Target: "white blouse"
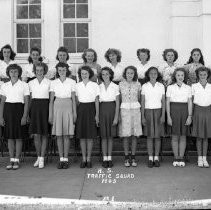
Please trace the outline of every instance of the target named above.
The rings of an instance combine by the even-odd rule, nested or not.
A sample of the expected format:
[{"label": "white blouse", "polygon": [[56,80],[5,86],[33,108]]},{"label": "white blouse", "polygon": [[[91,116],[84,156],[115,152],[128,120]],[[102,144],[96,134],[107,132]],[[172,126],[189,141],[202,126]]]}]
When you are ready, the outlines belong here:
[{"label": "white blouse", "polygon": [[79,102],[83,103],[87,103],[94,102],[97,96],[99,96],[100,92],[100,90],[98,84],[94,82],[90,81],[85,85],[83,81],[82,81],[76,84],[76,95],[78,98]]},{"label": "white blouse", "polygon": [[109,64],[108,67],[112,69],[114,73],[114,76],[113,81],[122,81],[123,80],[123,76],[124,68],[121,64],[117,63],[116,67],[112,66],[114,65]]},{"label": "white blouse", "polygon": [[115,101],[116,99],[116,95],[117,97],[120,93],[119,92],[119,86],[112,82],[111,81],[109,85],[106,90],[104,83],[101,83],[99,86],[100,90],[100,94],[99,98],[100,102],[104,102]]},{"label": "white blouse", "polygon": [[11,82],[12,81],[7,82],[3,84],[2,83],[1,90],[1,94],[6,97],[6,101],[4,102],[13,103],[24,103],[24,96],[26,96],[30,95],[29,91],[29,87],[27,83],[23,82],[20,80],[18,80],[13,86]]},{"label": "white blouse", "polygon": [[66,78],[63,82],[58,78],[51,82],[50,88],[50,92],[54,92],[55,93],[55,97],[62,98],[71,98],[71,92],[75,92],[76,88],[76,83],[73,79],[69,78]]},{"label": "white blouse", "polygon": [[2,60],[0,60],[0,78],[8,78],[7,74],[6,73],[6,69],[10,64],[14,64],[16,62],[12,60],[10,60],[10,62],[8,64]]},{"label": "white blouse", "polygon": [[44,77],[42,81],[41,82],[40,84],[37,78],[34,79],[28,83],[29,85],[29,89],[32,95],[32,98],[43,99],[49,99],[50,84],[51,84],[50,80],[49,80],[45,78]]},{"label": "white blouse", "polygon": [[136,65],[137,68],[138,78],[141,79],[145,78],[145,73],[152,65],[152,64],[148,62],[144,65],[140,62]]},{"label": "white blouse", "polygon": [[166,97],[169,97],[170,98],[170,102],[183,103],[187,103],[190,98],[192,97],[191,92],[191,87],[183,83],[181,87],[179,87],[176,83],[172,85],[169,85],[167,88]]},{"label": "white blouse", "polygon": [[198,82],[199,83],[192,84],[192,94],[194,98],[194,99],[193,103],[198,105],[201,106],[210,106],[211,104],[211,84],[207,83],[205,87],[205,88]]},{"label": "white blouse", "polygon": [[164,85],[158,82],[155,83],[155,86],[154,86],[149,82],[148,82],[144,84],[143,83],[142,90],[141,94],[145,96],[145,108],[148,109],[158,109],[162,107],[162,96],[165,95],[165,90]]}]

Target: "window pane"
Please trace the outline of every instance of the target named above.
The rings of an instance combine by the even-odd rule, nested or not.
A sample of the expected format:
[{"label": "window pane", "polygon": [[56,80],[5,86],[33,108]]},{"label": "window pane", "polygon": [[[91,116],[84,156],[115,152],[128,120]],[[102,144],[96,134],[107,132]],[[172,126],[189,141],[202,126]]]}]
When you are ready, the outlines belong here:
[{"label": "window pane", "polygon": [[74,38],[64,38],[63,45],[67,48],[69,53],[75,53],[76,51],[76,39]]},{"label": "window pane", "polygon": [[17,38],[28,38],[28,24],[17,24],[17,29],[16,27],[17,31]]},{"label": "window pane", "polygon": [[64,3],[75,3],[75,0],[64,0]]},{"label": "window pane", "polygon": [[64,37],[75,37],[75,23],[64,23]]},{"label": "window pane", "polygon": [[17,0],[17,4],[28,4],[28,0]]},{"label": "window pane", "polygon": [[28,6],[17,5],[17,19],[28,19]]},{"label": "window pane", "polygon": [[88,24],[86,23],[78,23],[77,26],[77,37],[88,37]]},{"label": "window pane", "polygon": [[32,19],[36,19],[41,18],[41,6],[39,5],[30,5],[29,8],[29,15],[30,17],[28,18]]},{"label": "window pane", "polygon": [[77,5],[77,18],[88,18],[88,5]]},{"label": "window pane", "polygon": [[28,39],[17,39],[17,52],[20,53],[28,53]]},{"label": "window pane", "polygon": [[63,14],[64,18],[75,18],[75,5],[64,5],[63,10]]},{"label": "window pane", "polygon": [[88,48],[88,39],[86,38],[78,38],[77,41],[77,52],[82,52],[86,49]]},{"label": "window pane", "polygon": [[88,3],[88,0],[77,0],[77,3]]},{"label": "window pane", "polygon": [[29,0],[29,4],[41,4],[41,0]]},{"label": "window pane", "polygon": [[41,36],[41,24],[30,24],[29,26],[29,30],[30,38],[40,38]]},{"label": "window pane", "polygon": [[41,39],[30,39],[30,49],[33,47],[39,47],[37,48],[41,49]]}]

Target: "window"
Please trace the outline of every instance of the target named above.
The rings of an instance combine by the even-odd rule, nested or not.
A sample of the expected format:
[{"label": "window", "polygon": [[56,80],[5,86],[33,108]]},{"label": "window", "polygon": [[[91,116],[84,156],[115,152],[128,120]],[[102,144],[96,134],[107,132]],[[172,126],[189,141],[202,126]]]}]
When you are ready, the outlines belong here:
[{"label": "window", "polygon": [[63,0],[62,7],[62,19],[61,17],[62,23],[62,42],[65,47],[67,47],[69,52],[72,53],[79,53],[85,51],[83,50],[89,47],[89,24],[90,20],[89,15],[89,4],[88,0]]},{"label": "window", "polygon": [[15,12],[14,22],[15,34],[15,44],[17,53],[29,53],[31,48],[33,47],[37,47],[41,49],[42,43],[42,33],[41,4],[41,0],[16,0],[14,8]]}]

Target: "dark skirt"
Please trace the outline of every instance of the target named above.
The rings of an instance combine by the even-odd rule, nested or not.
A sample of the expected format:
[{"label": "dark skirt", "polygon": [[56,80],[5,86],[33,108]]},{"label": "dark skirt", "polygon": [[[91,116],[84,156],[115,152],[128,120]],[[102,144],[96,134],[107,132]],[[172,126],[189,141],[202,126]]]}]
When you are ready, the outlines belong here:
[{"label": "dark skirt", "polygon": [[112,102],[101,102],[100,105],[100,116],[99,114],[100,122],[100,134],[101,138],[107,138],[116,137],[117,135],[117,126],[112,126],[115,114],[116,103],[114,101]]},{"label": "dark skirt", "polygon": [[4,110],[3,115],[5,123],[4,132],[4,138],[7,139],[22,139],[26,137],[27,135],[27,130],[26,126],[21,126],[21,120],[23,116],[24,110],[24,104],[20,103],[7,103],[7,101],[4,105]]},{"label": "dark skirt", "polygon": [[77,113],[76,132],[76,137],[80,139],[93,139],[97,137],[97,128],[95,118],[96,111],[95,108],[95,102],[91,102],[93,103],[80,103],[78,107]]},{"label": "dark skirt", "polygon": [[111,81],[117,85],[119,85],[120,81]]},{"label": "dark skirt", "polygon": [[211,106],[201,107],[203,106],[194,105],[193,120],[192,132],[192,136],[200,138],[211,138]]},{"label": "dark skirt", "polygon": [[162,112],[162,109],[145,109],[146,126],[144,126],[144,135],[148,137],[149,138],[159,138],[164,135],[164,124],[161,124],[160,121],[161,116]]},{"label": "dark skirt", "polygon": [[49,115],[49,100],[47,99],[32,99],[30,114],[30,120],[29,133],[32,134],[48,135],[49,131],[48,117]]},{"label": "dark skirt", "polygon": [[190,126],[186,126],[185,124],[188,117],[188,103],[177,103],[171,102],[170,105],[170,113],[172,120],[172,126],[170,126],[170,133],[171,135],[184,136],[190,135]]}]

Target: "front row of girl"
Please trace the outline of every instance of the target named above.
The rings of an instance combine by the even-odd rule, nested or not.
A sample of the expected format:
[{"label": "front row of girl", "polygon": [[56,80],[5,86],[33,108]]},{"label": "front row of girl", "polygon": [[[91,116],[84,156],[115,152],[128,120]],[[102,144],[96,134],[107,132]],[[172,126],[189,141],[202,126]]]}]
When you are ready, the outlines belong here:
[{"label": "front row of girl", "polygon": [[[199,82],[190,86],[186,85],[187,79],[187,74],[184,68],[177,68],[174,72],[172,79],[172,84],[168,86],[165,95],[165,89],[163,84],[159,82],[161,78],[160,74],[157,68],[153,67],[149,68],[145,75],[146,82],[142,87],[138,81],[137,69],[133,66],[128,66],[124,71],[123,76],[124,80],[118,85],[112,82],[114,74],[110,68],[106,67],[102,68],[100,75],[102,82],[100,85],[89,80],[93,75],[92,69],[88,66],[82,66],[78,72],[81,82],[77,83],[68,77],[70,73],[68,69],[68,65],[64,63],[58,63],[56,67],[57,79],[50,81],[44,77],[48,70],[47,65],[42,62],[34,66],[34,71],[36,78],[28,83],[20,81],[22,71],[21,67],[16,64],[9,65],[7,69],[7,75],[11,80],[1,85],[0,125],[4,127],[4,138],[8,140],[8,145],[10,157],[10,163],[5,167],[9,170],[19,168],[19,160],[22,149],[22,140],[26,131],[26,124],[29,123],[29,132],[34,138],[35,146],[38,157],[33,167],[43,168],[48,136],[50,127],[48,123],[52,124],[52,135],[56,135],[57,139],[57,144],[60,157],[56,168],[65,169],[69,167],[69,163],[68,156],[70,144],[70,140],[75,134],[77,139],[80,139],[80,143],[82,154],[81,168],[92,168],[91,155],[94,141],[97,137],[97,127],[100,126],[100,136],[102,140],[102,145],[103,161],[102,166],[106,168],[113,166],[112,157],[113,137],[122,136],[125,155],[125,160],[124,165],[127,167],[131,166],[136,167],[137,163],[135,158],[137,142],[137,138],[143,134],[147,137],[147,146],[149,158],[148,163],[148,167],[160,167],[159,157],[161,142],[160,138],[167,130],[172,137],[172,147],[174,155],[173,166],[185,167],[184,155],[186,147],[186,136],[191,135],[197,138],[198,167],[209,167],[207,160],[208,138],[211,138],[211,129],[208,128],[211,123],[211,84],[207,83],[207,80],[210,75],[210,70],[205,67],[198,68],[196,72]],[[167,113],[167,129],[165,129],[165,113]],[[129,144],[131,141],[131,156],[129,150]]]}]

